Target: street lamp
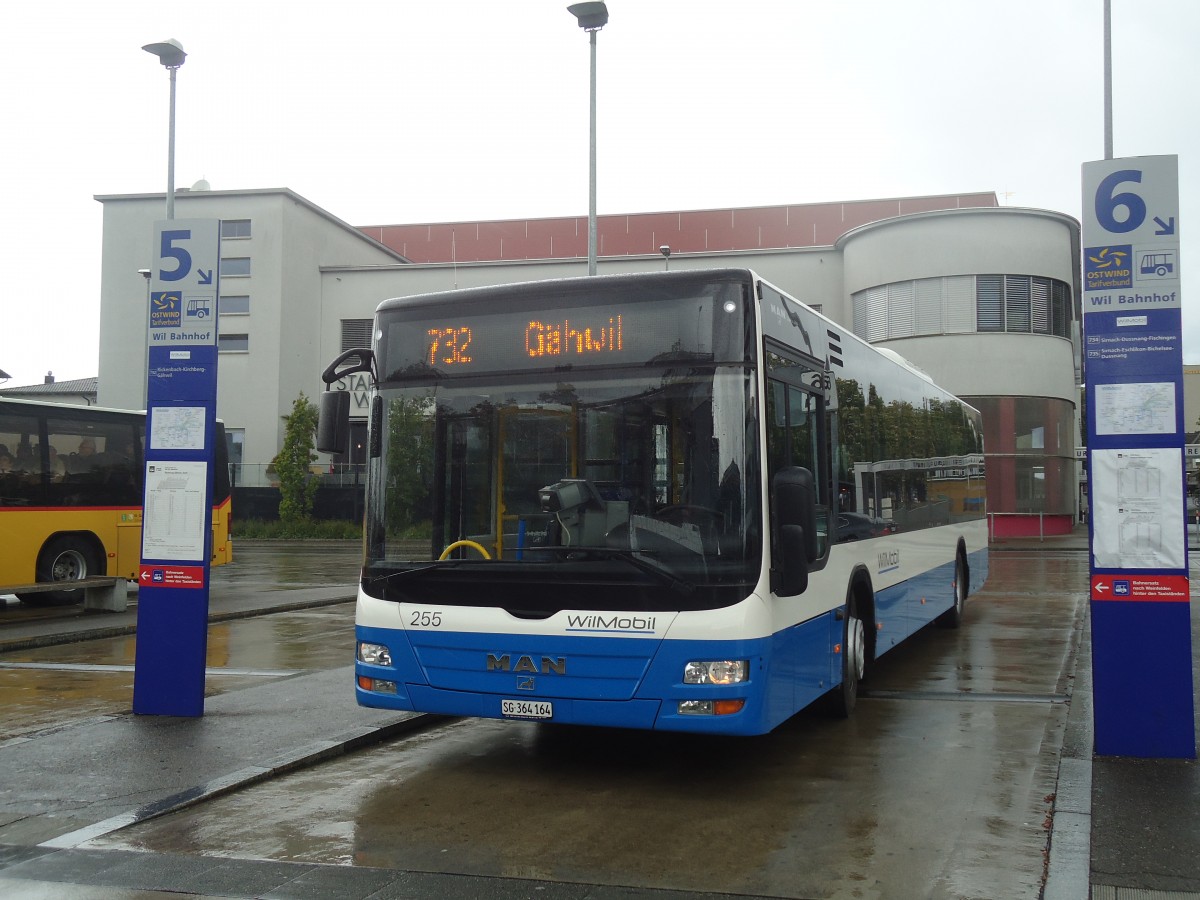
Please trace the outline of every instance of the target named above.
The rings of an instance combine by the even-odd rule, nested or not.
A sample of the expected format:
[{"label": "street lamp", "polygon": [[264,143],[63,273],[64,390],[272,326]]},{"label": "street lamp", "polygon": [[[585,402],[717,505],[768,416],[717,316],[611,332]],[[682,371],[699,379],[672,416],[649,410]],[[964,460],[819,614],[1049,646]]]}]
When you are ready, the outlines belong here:
[{"label": "street lamp", "polygon": [[1113,160],[1113,124],[1112,91],[1111,14],[1111,0],[1104,0],[1103,9],[1103,46],[1104,66],[1103,70],[1104,92],[1104,136],[1105,160]]},{"label": "street lamp", "polygon": [[166,220],[174,220],[174,172],[176,72],[186,59],[186,54],[179,42],[173,38],[165,41],[144,45],[142,49],[157,56],[162,64],[169,71],[170,85],[168,168],[168,178],[166,200]]},{"label": "street lamp", "polygon": [[589,197],[588,259],[588,275],[595,275],[597,270],[596,171],[597,150],[596,135],[596,34],[608,21],[608,12],[605,2],[596,1],[575,3],[567,8],[577,19],[579,26],[589,33],[591,65],[590,72],[590,142]]}]

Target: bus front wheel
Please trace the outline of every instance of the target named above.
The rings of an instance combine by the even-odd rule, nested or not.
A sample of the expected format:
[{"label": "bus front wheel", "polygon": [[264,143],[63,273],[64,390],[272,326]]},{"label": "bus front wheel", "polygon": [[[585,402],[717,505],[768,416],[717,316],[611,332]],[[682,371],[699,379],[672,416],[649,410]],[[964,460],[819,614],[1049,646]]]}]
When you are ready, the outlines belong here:
[{"label": "bus front wheel", "polygon": [[[90,576],[103,574],[93,548],[84,538],[62,535],[48,541],[39,555],[36,567],[36,579],[38,583],[79,581]],[[18,599],[25,605],[34,606],[66,605],[82,601],[83,595],[76,588],[29,594],[17,594]]]}]

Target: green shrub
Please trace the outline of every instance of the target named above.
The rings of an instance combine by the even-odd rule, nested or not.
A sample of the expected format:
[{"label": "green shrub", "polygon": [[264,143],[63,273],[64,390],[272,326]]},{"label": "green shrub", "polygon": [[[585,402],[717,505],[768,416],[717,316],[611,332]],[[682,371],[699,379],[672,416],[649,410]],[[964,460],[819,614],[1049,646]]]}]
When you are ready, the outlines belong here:
[{"label": "green shrub", "polygon": [[319,458],[313,451],[318,420],[318,408],[301,392],[294,403],[292,411],[285,419],[285,435],[282,449],[272,462],[280,482],[281,501],[279,508],[280,520],[299,529],[310,519],[315,497],[319,484],[309,466]]},{"label": "green shrub", "polygon": [[329,540],[362,540],[362,523],[337,520],[303,520],[287,522],[281,521],[246,520],[234,518],[234,540],[291,540],[306,539]]}]

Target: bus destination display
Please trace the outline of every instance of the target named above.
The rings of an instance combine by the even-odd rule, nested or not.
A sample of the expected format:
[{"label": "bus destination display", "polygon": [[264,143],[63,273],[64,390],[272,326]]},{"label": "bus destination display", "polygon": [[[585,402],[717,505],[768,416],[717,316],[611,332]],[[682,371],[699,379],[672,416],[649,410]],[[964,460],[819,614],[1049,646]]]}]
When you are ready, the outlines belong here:
[{"label": "bus destination display", "polygon": [[[531,359],[602,353],[619,353],[623,348],[623,317],[620,313],[609,317],[608,322],[597,327],[587,326],[577,327],[568,320],[552,323],[533,320],[526,326],[524,334],[524,347],[526,355]],[[465,365],[473,362],[471,347],[473,335],[471,327],[428,328],[428,363],[431,367]]]},{"label": "bus destination display", "polygon": [[695,297],[667,302],[628,304],[618,308],[579,307],[530,313],[489,311],[431,319],[422,308],[381,314],[383,371],[391,378],[419,376],[432,370],[448,375],[594,364],[641,364],[674,356],[712,358],[713,348],[713,298]]}]

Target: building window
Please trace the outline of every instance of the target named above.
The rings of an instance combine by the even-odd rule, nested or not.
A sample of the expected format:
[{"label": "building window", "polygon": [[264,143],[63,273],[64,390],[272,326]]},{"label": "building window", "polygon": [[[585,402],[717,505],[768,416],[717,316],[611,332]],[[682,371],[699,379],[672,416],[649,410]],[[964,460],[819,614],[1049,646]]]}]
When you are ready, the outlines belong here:
[{"label": "building window", "polygon": [[245,239],[251,237],[251,220],[247,219],[237,219],[233,220],[221,220],[221,239]]},{"label": "building window", "polygon": [[976,310],[977,330],[981,332],[1004,332],[1003,276],[987,275],[977,277]]},{"label": "building window", "polygon": [[220,334],[218,337],[218,351],[223,353],[230,352],[248,352],[248,334]]},{"label": "building window", "polygon": [[238,486],[241,482],[242,469],[244,456],[245,434],[245,428],[232,428],[226,427],[225,433],[230,474],[230,486]]},{"label": "building window", "polygon": [[250,299],[249,295],[224,295],[220,297],[219,306],[219,312],[223,315],[248,315],[250,311],[249,309]]},{"label": "building window", "polygon": [[1029,276],[1010,276],[1005,276],[1005,331],[1012,332],[1029,332],[1031,320],[1031,280]]},{"label": "building window", "polygon": [[870,342],[923,335],[983,332],[1000,332],[1046,334],[1070,339],[1072,310],[1069,284],[1037,275],[996,275],[948,276],[898,282],[872,287],[855,293],[852,298],[855,334]]},{"label": "building window", "polygon": [[888,294],[887,333],[889,338],[907,337],[914,334],[914,283],[910,281],[890,285]]},{"label": "building window", "polygon": [[1033,278],[1032,282],[1031,303],[1031,330],[1035,333],[1054,333],[1050,326],[1050,299],[1052,288],[1050,280],[1042,278]]},{"label": "building window", "polygon": [[1050,303],[1051,315],[1050,328],[1052,333],[1059,336],[1069,337],[1071,333],[1071,317],[1072,313],[1069,287],[1061,281],[1051,280],[1051,299]]},{"label": "building window", "polygon": [[341,323],[341,347],[342,351],[359,348],[371,348],[372,325],[373,319],[343,319]]},{"label": "building window", "polygon": [[232,257],[228,258],[222,257],[220,265],[220,273],[221,277],[241,276],[249,276],[251,273],[250,257]]}]

